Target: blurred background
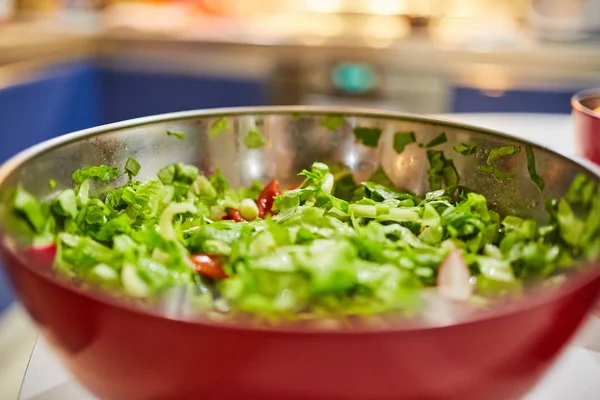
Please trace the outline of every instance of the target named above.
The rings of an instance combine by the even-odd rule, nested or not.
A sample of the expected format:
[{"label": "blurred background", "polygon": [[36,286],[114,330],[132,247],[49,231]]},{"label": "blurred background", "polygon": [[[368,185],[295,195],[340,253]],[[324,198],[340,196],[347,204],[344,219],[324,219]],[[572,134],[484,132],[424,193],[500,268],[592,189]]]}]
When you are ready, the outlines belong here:
[{"label": "blurred background", "polygon": [[[0,162],[30,145],[64,133],[101,124],[158,113],[210,107],[281,104],[348,105],[416,113],[509,112],[570,113],[570,95],[583,88],[600,86],[600,0],[339,0],[158,0],[136,1],[100,0],[0,0]],[[11,301],[7,290],[0,289],[0,311]]]}]

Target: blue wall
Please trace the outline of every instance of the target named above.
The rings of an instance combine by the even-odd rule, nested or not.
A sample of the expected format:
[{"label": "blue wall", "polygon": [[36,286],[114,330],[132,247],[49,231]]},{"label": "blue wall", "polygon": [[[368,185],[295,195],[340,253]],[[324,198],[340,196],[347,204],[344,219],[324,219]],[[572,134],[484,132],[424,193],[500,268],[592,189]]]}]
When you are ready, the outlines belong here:
[{"label": "blue wall", "polygon": [[150,115],[178,111],[233,106],[242,106],[263,105],[267,103],[267,81],[234,78],[191,76],[143,72],[123,71],[106,69],[101,71],[101,94],[103,98],[105,122],[112,122]]},{"label": "blue wall", "polygon": [[[267,81],[168,74],[133,72],[99,68],[91,61],[69,63],[47,69],[41,76],[32,81],[0,90],[0,163],[22,150],[41,141],[74,131],[106,123],[154,114],[203,108],[267,104]],[[0,267],[0,312],[13,301],[4,272]]]},{"label": "blue wall", "polygon": [[33,81],[6,88],[0,91],[0,162],[4,161],[15,153],[41,141],[72,131],[88,127],[102,122],[101,113],[101,106],[98,96],[94,95],[99,89],[99,73],[90,63],[80,62],[49,69],[44,76]]},{"label": "blue wall", "polygon": [[481,90],[467,87],[455,87],[452,92],[451,112],[457,113],[492,112],[546,113],[554,113],[569,114],[571,110],[570,100],[573,95],[579,89],[559,90],[509,90],[496,97],[486,95]]}]

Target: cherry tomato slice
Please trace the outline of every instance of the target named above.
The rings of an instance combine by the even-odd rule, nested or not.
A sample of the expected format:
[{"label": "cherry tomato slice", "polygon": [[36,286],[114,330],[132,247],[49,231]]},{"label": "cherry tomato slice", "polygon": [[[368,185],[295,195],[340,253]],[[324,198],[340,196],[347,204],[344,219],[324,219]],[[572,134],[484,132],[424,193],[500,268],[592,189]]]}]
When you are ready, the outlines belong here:
[{"label": "cherry tomato slice", "polygon": [[243,222],[244,220],[241,215],[239,211],[235,209],[231,208],[229,208],[228,211],[227,219],[233,220],[237,222]]},{"label": "cherry tomato slice", "polygon": [[45,245],[33,246],[28,247],[25,251],[25,256],[29,262],[33,264],[32,266],[37,269],[47,271],[51,270],[56,256],[57,250],[57,245],[53,243]]},{"label": "cherry tomato slice", "polygon": [[274,179],[265,186],[258,197],[257,201],[256,201],[259,212],[259,217],[264,218],[267,214],[272,212],[274,197],[279,196],[281,193],[280,185],[278,180]]},{"label": "cherry tomato slice", "polygon": [[220,263],[217,261],[218,257],[213,255],[203,254],[197,254],[189,256],[195,267],[196,271],[208,277],[215,278],[227,278],[228,276],[224,271]]}]

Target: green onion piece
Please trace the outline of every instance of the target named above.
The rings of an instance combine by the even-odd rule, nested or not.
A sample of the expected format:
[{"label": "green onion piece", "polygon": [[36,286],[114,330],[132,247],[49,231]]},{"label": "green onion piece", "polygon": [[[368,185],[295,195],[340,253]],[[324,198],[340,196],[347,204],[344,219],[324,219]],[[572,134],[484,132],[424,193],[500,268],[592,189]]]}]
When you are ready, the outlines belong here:
[{"label": "green onion piece", "polygon": [[175,137],[181,140],[185,139],[186,135],[184,132],[175,131],[169,130],[166,131],[167,135]]},{"label": "green onion piece", "polygon": [[527,144],[525,146],[527,158],[527,168],[530,176],[532,180],[540,190],[543,190],[545,186],[545,183],[542,177],[537,173],[534,153],[531,145]]}]

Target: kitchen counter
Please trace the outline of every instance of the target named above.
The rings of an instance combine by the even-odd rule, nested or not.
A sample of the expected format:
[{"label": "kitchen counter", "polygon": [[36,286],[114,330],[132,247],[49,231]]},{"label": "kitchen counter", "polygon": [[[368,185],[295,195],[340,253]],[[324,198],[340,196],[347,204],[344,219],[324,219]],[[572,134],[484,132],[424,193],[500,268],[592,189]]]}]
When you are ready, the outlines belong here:
[{"label": "kitchen counter", "polygon": [[[573,155],[575,150],[573,144],[572,122],[570,116],[562,115],[508,114],[454,114],[452,115],[443,115],[444,118],[504,131],[546,146],[567,155]],[[25,372],[28,360],[35,343],[36,331],[22,309],[17,305],[13,305],[11,309],[0,317],[0,353],[3,357],[0,369],[0,399],[13,399],[17,398]],[[43,370],[37,369],[28,379],[28,393],[32,396],[40,395],[46,391],[51,391],[56,382],[63,383],[69,381],[68,375],[60,369],[45,375]],[[62,389],[69,390],[81,390],[75,385],[67,385]],[[39,350],[45,353],[44,357],[51,357],[50,363],[55,363],[52,355],[45,350]],[[48,398],[66,398],[61,396]],[[76,396],[70,398],[83,398]]]}]

